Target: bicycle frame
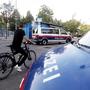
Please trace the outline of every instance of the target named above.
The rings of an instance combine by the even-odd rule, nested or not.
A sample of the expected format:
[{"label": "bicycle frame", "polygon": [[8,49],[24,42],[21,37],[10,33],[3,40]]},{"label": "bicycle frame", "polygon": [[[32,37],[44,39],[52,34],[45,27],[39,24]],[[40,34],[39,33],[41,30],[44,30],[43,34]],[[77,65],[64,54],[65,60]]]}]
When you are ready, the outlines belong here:
[{"label": "bicycle frame", "polygon": [[[18,64],[18,63],[21,59],[23,55],[21,54],[19,57],[17,62],[16,61],[15,55],[18,54],[13,48],[10,44],[11,53],[8,53],[8,55],[10,55],[13,59],[14,66],[17,64]],[[24,44],[24,47],[22,47],[26,52],[27,54],[29,50],[29,44],[31,43],[26,42],[22,43]]]}]

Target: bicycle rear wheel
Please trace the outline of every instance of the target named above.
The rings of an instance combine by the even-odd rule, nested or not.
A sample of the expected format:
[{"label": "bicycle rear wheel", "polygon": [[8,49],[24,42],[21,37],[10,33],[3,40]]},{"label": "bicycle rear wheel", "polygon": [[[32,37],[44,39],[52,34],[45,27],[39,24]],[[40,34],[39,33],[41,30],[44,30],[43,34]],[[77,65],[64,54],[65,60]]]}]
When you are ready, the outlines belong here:
[{"label": "bicycle rear wheel", "polygon": [[1,56],[0,57],[0,80],[6,79],[10,74],[11,73],[13,69],[12,64],[13,66],[12,57],[8,55],[3,55]]},{"label": "bicycle rear wheel", "polygon": [[36,63],[36,55],[35,51],[31,50],[28,51],[28,56],[24,63],[24,65],[28,70],[35,61]]}]

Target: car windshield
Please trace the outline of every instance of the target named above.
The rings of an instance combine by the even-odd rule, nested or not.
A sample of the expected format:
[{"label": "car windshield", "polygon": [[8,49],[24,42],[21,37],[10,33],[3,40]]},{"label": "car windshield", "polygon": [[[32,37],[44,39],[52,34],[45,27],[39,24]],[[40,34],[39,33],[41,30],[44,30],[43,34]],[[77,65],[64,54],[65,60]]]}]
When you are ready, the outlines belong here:
[{"label": "car windshield", "polygon": [[90,48],[90,31],[88,32],[79,40],[78,44],[87,48]]}]

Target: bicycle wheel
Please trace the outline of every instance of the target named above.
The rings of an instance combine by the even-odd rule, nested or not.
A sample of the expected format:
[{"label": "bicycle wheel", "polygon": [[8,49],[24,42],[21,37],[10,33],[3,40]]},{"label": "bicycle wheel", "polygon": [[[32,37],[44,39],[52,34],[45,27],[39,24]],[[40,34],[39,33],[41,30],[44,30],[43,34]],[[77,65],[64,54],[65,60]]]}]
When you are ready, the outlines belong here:
[{"label": "bicycle wheel", "polygon": [[31,65],[35,62],[36,62],[36,55],[35,51],[31,50],[28,51],[28,56],[24,63],[24,66],[28,69],[29,69]]},{"label": "bicycle wheel", "polygon": [[12,57],[8,55],[3,55],[1,56],[0,57],[0,80],[2,80],[8,77],[12,71],[13,69],[12,64],[13,66]]}]

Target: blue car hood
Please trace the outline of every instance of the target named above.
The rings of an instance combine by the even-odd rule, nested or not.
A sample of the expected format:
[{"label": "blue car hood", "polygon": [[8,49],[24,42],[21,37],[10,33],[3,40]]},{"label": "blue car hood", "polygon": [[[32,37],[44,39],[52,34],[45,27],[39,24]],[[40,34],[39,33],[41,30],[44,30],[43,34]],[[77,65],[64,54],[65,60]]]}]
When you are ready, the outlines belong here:
[{"label": "blue car hood", "polygon": [[24,90],[90,90],[90,53],[88,53],[70,44],[67,45],[63,46],[60,46],[49,50],[46,54],[42,54],[38,59],[36,63],[34,64],[33,65],[29,72],[28,73],[26,80],[24,84]]}]

